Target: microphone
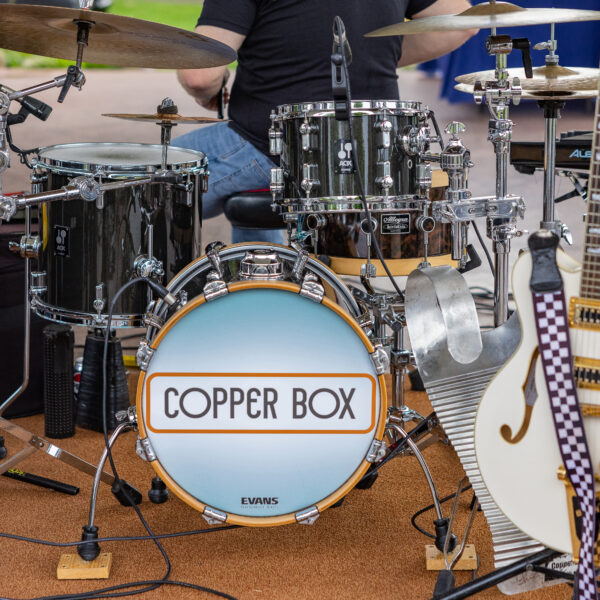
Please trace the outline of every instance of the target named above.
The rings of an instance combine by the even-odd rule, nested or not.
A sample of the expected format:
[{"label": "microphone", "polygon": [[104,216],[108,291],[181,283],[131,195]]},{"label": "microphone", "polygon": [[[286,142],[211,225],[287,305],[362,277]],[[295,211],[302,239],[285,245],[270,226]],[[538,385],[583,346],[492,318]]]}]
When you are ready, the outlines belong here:
[{"label": "microphone", "polygon": [[[33,97],[29,96],[25,96],[16,100],[23,106],[26,111],[41,120],[46,121],[53,110],[52,107]],[[0,85],[0,90],[7,94],[11,94],[15,91],[4,85]]]},{"label": "microphone", "polygon": [[351,63],[352,56],[349,44],[346,35],[345,27],[340,17],[336,15],[333,25],[333,46],[331,58],[332,76],[332,93],[334,101],[335,113],[335,119],[339,121],[349,120],[351,111],[349,98],[351,97],[350,90],[350,84],[346,67]]},{"label": "microphone", "polygon": [[347,38],[344,24],[342,20],[339,16],[336,16],[333,25],[333,43],[332,54],[343,53],[346,59],[346,64],[349,66],[352,62],[352,52]]}]

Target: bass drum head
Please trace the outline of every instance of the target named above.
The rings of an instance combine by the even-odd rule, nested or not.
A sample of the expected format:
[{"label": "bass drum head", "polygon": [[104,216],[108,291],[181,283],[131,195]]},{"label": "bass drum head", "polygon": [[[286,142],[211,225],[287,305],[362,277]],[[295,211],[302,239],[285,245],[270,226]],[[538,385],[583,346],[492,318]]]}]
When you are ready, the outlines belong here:
[{"label": "bass drum head", "polygon": [[139,428],[143,439],[147,437],[158,460],[151,462],[168,487],[193,507],[207,514],[216,514],[229,523],[260,526],[284,524],[302,520],[298,514],[315,507],[322,511],[343,496],[358,482],[370,464],[366,460],[375,439],[382,440],[385,423],[385,389],[382,375],[378,375],[371,355],[374,347],[350,315],[326,298],[320,304],[300,295],[298,285],[286,282],[250,281],[229,284],[229,294],[209,302],[201,295],[174,314],[152,342],[154,353],[138,387]]}]

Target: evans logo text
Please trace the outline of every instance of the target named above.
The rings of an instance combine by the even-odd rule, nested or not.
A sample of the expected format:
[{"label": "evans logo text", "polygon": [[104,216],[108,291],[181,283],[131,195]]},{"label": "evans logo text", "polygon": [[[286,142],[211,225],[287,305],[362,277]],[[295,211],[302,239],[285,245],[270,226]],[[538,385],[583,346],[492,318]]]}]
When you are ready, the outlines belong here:
[{"label": "evans logo text", "polygon": [[278,505],[278,497],[241,497],[241,505]]}]

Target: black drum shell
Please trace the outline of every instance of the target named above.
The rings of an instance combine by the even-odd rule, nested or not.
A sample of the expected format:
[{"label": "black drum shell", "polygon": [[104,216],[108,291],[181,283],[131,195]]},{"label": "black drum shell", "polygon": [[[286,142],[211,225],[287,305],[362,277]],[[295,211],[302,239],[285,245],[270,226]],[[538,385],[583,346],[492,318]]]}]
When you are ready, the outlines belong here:
[{"label": "black drum shell", "polygon": [[[350,129],[348,121],[338,121],[327,103],[279,106],[279,125],[283,134],[281,160],[285,183],[283,198],[287,199],[307,197],[316,198],[350,198],[359,196],[359,186],[353,170],[342,165],[343,142],[350,143]],[[367,199],[380,196],[409,197],[418,195],[419,190],[416,178],[417,159],[403,148],[400,138],[411,130],[416,131],[426,126],[428,115],[419,102],[388,101],[368,102],[353,102],[352,111],[353,132],[356,139],[357,160],[362,176]],[[313,165],[310,177],[318,181],[306,195],[302,183],[307,173],[305,165]],[[383,146],[383,135],[379,128],[385,120],[391,124],[388,147]],[[380,182],[387,173],[393,180],[391,187],[384,189]],[[302,128],[311,130],[308,134],[302,135]],[[351,157],[346,152],[346,161]]]},{"label": "black drum shell", "polygon": [[[424,257],[424,234],[417,226],[417,220],[423,213],[418,209],[410,210],[394,210],[370,213],[375,222],[375,235],[384,259],[415,259]],[[317,232],[317,254],[336,257],[366,259],[368,254],[368,240],[369,234],[365,232],[365,214],[357,212],[332,212],[326,214],[327,224]],[[447,255],[452,251],[451,224],[437,222],[433,231],[428,234],[428,257]],[[430,200],[442,200],[445,187],[431,188]],[[398,232],[399,226],[393,228],[386,224],[385,220],[391,216],[400,225],[402,232]],[[370,255],[372,259],[377,258],[371,246]]]},{"label": "black drum shell", "polygon": [[[135,258],[148,253],[148,224],[153,225],[153,256],[162,262],[164,274],[160,279],[164,283],[168,281],[186,265],[201,255],[201,173],[190,173],[191,194],[175,184],[149,184],[104,192],[101,209],[95,203],[82,200],[47,202],[41,209],[42,237],[39,267],[45,273],[46,293],[40,298],[45,305],[37,309],[40,314],[53,320],[90,325],[87,315],[107,314],[112,300],[119,288],[133,278]],[[113,311],[115,315],[126,317],[118,326],[140,326],[150,298],[147,287],[140,284],[125,291],[118,300]],[[69,184],[70,179],[83,174],[78,170],[70,171],[63,166],[41,168],[47,177],[43,190],[55,190]],[[103,284],[102,296],[105,305],[98,311],[96,286]],[[134,172],[119,175],[126,179],[145,177],[145,173]],[[99,181],[108,182],[109,178],[97,177]],[[120,178],[112,175],[110,181]]]}]

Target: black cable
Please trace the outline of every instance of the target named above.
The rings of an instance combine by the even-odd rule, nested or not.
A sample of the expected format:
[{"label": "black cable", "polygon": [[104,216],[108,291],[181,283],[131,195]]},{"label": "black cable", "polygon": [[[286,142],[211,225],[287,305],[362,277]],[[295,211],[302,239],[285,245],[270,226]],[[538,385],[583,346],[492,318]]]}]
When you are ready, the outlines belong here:
[{"label": "black cable", "polygon": [[9,126],[7,126],[5,132],[6,130],[6,138],[10,149],[14,152],[20,156],[20,162],[33,171],[33,165],[29,161],[27,157],[28,154],[33,154],[38,152],[40,148],[36,148],[27,150],[23,150],[18,147],[14,144],[11,131]]},{"label": "black cable", "polygon": [[[113,458],[108,435],[107,392],[108,384],[107,375],[108,350],[112,317],[117,300],[126,290],[135,285],[142,282],[152,288],[156,287],[154,283],[147,278],[137,278],[125,283],[116,293],[111,301],[104,338],[102,374],[103,385],[102,390],[102,410],[103,432],[108,459],[115,479],[115,486],[120,486],[125,497],[136,513],[140,521],[158,548],[166,564],[166,572],[161,580],[152,580],[152,582],[140,582],[96,590],[92,593],[65,597],[71,600],[94,598],[118,597],[129,594],[133,595],[143,593],[157,589],[169,581],[171,570],[171,562],[159,538],[155,535],[136,504],[129,495],[126,488],[122,484]],[[123,593],[107,594],[103,592],[111,592],[115,589],[124,589],[139,585],[147,586],[141,589]],[[237,599],[211,588],[202,588],[203,591],[233,600]],[[187,586],[192,587],[193,583]]]},{"label": "black cable", "polygon": [[[189,588],[217,595],[228,600],[238,600],[234,596],[209,588],[187,582],[159,579],[161,580],[148,580],[127,584],[121,584],[97,590],[75,594],[56,595],[36,597],[28,600],[86,600],[96,598],[109,598],[122,597],[140,594],[155,589],[164,585],[171,585]],[[142,585],[150,585],[151,587],[145,589],[114,593],[107,593]],[[0,597],[0,600],[23,600],[7,597]]]},{"label": "black cable", "polygon": [[[435,504],[431,504],[417,511],[411,518],[411,523],[414,528],[421,533],[433,539],[437,539],[435,535],[430,533],[423,529],[416,523],[416,519],[422,514],[431,510],[435,508]],[[457,492],[453,493],[439,500],[440,505],[456,497],[457,496]],[[458,493],[462,494],[472,488],[471,483],[462,489]]]},{"label": "black cable", "polygon": [[472,221],[472,224],[475,231],[476,235],[485,254],[489,265],[493,275],[495,275],[495,271],[493,262],[490,254],[486,246],[475,221]]},{"label": "black cable", "polygon": [[429,111],[432,122],[435,130],[438,137],[438,141],[442,151],[444,151],[444,143],[442,133],[436,118],[435,115],[434,111],[430,109]]},{"label": "black cable", "polygon": [[[155,539],[166,539],[210,533],[233,529],[242,528],[238,525],[219,526],[219,527],[162,534],[154,534],[154,537],[148,536],[119,536],[100,538],[93,540],[98,543],[103,542],[151,541]],[[86,541],[62,542],[56,542],[12,534],[4,533],[0,533],[0,538],[4,538],[22,542],[55,547],[71,547],[90,543]]]},{"label": "black cable", "polygon": [[[170,585],[184,587],[207,593],[231,600],[238,600],[233,596],[211,588],[185,582],[170,580],[171,568],[170,560],[159,539],[219,531],[229,529],[238,528],[238,526],[226,526],[210,529],[159,535],[154,534],[144,517],[127,492],[126,488],[121,488],[123,493],[133,508],[149,536],[134,536],[123,538],[104,538],[95,541],[115,541],[152,540],[157,546],[166,564],[166,572],[162,579],[144,580],[111,586],[77,594],[38,597],[31,600],[86,600],[94,598],[111,598],[128,596],[140,594],[157,589],[164,585]],[[117,484],[121,483],[112,454],[108,438],[106,393],[107,387],[107,370],[108,342],[110,335],[110,326],[115,305],[120,295],[130,287],[139,282],[143,282],[150,285],[146,278],[138,278],[128,282],[121,287],[115,295],[110,306],[105,334],[103,357],[103,378],[102,401],[103,430],[108,459]],[[0,533],[0,537],[51,546],[77,546],[89,542],[84,541],[72,543],[66,543],[52,542],[8,534]],[[7,597],[0,597],[0,600],[15,600]]]},{"label": "black cable", "polygon": [[352,147],[352,161],[359,188],[359,195],[365,212],[372,243],[376,254],[399,297],[400,301],[404,301],[404,294],[400,289],[389,269],[382,254],[378,243],[376,239],[370,212],[366,199],[362,177],[358,163],[357,154],[358,154],[356,141],[353,130],[353,117],[351,109],[351,99],[350,80],[346,54],[343,50],[340,52],[342,59],[342,64],[347,84],[347,101],[350,108],[350,114],[348,119],[349,129]]}]

